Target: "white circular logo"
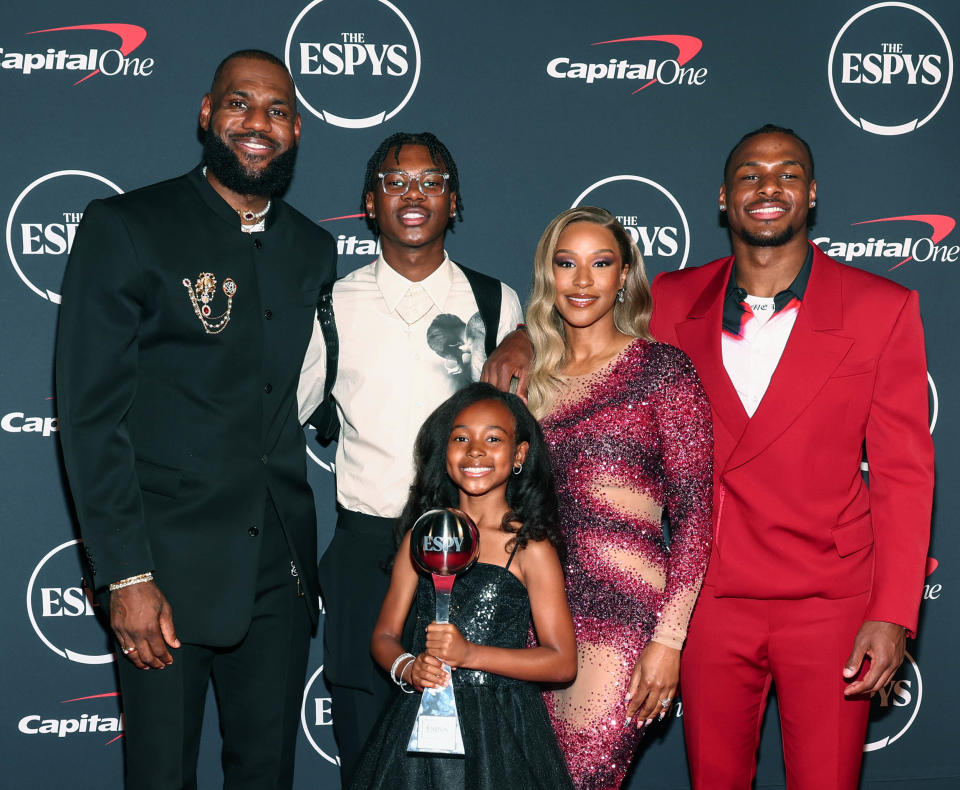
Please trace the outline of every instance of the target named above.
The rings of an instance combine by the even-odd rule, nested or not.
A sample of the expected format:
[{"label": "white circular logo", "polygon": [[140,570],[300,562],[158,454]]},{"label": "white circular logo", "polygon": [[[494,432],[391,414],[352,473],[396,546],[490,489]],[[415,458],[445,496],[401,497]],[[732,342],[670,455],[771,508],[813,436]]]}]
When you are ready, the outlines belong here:
[{"label": "white circular logo", "polygon": [[880,2],[862,9],[845,23],[834,40],[828,59],[828,82],[834,101],[847,119],[867,132],[880,135],[899,135],[914,131],[932,119],[944,104],[952,83],[953,61],[950,43],[942,27],[927,11],[905,2]]},{"label": "white circular logo", "polygon": [[312,748],[327,761],[337,766],[341,763],[337,754],[332,725],[332,701],[322,680],[323,664],[308,679],[304,692],[301,709],[301,725],[304,733]]},{"label": "white circular logo", "polygon": [[690,235],[688,223],[680,203],[666,188],[651,179],[635,175],[617,175],[602,179],[590,185],[574,200],[571,207],[583,205],[596,205],[605,208],[614,215],[637,244],[642,255],[647,275],[650,280],[661,271],[684,268],[688,259],[690,247]]},{"label": "white circular logo", "polygon": [[294,78],[298,99],[308,111],[328,123],[341,127],[357,129],[375,126],[395,116],[409,101],[418,86],[421,64],[419,43],[413,27],[397,7],[387,0],[314,0],[302,10],[293,23],[287,37],[284,54],[286,64]]},{"label": "white circular logo", "polygon": [[[71,661],[83,664],[105,664],[115,660],[108,635],[95,621],[92,601],[82,582],[82,572],[79,553],[74,547],[80,544],[80,540],[70,540],[52,549],[41,559],[30,576],[26,594],[27,613],[33,629],[44,644],[56,654]],[[70,644],[74,648],[58,646]]]},{"label": "white circular logo", "polygon": [[79,170],[63,170],[50,173],[35,180],[24,189],[13,203],[6,225],[6,243],[10,262],[23,283],[41,298],[59,304],[61,300],[59,292],[68,255],[72,246],[75,232],[85,208],[91,200],[107,196],[102,184],[120,195],[124,192],[116,184],[95,173]]},{"label": "white circular logo", "polygon": [[922,679],[918,665],[909,652],[905,652],[904,662],[891,681],[874,696],[871,705],[870,718],[864,751],[868,752],[882,749],[892,744],[902,737],[915,721],[922,702]]}]

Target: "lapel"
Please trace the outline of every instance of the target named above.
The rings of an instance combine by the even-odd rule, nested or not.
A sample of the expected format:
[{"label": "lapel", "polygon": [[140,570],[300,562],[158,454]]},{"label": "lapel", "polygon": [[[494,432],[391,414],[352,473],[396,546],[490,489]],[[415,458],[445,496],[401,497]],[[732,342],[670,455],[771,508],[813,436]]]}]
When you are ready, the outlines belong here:
[{"label": "lapel", "polygon": [[[833,332],[843,326],[843,305],[839,265],[815,248],[811,274],[801,307],[781,358],[759,407],[747,424],[723,471],[743,465],[755,457],[782,434],[808,406],[847,353],[854,340]],[[717,354],[719,358],[719,324],[715,328]],[[721,359],[717,359],[719,367],[728,381]]]},{"label": "lapel", "polygon": [[676,325],[675,329],[680,346],[690,358],[702,381],[715,415],[722,421],[735,442],[741,437],[749,419],[723,365],[721,347],[722,314],[723,302],[733,260],[732,255],[722,264],[695,301],[687,316],[687,320]]}]

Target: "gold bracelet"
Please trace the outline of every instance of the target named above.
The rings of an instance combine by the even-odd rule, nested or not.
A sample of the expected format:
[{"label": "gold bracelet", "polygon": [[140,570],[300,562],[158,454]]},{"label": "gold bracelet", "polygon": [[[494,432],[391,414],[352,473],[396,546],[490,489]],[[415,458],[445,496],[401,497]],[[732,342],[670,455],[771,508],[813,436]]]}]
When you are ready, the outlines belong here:
[{"label": "gold bracelet", "polygon": [[126,587],[141,583],[148,582],[153,580],[153,576],[152,572],[147,572],[133,576],[132,576],[116,582],[110,583],[108,588],[110,592],[113,592]]}]

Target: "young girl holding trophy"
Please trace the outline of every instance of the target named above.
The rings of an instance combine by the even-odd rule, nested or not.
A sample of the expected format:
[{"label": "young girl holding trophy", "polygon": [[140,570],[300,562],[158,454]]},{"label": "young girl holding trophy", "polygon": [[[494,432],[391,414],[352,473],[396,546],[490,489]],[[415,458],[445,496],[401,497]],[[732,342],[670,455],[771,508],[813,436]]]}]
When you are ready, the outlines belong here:
[{"label": "young girl holding trophy", "polygon": [[[567,682],[576,674],[576,648],[558,551],[562,550],[556,527],[556,506],[547,450],[539,427],[519,398],[478,382],[461,390],[440,406],[422,426],[415,445],[416,477],[397,529],[403,537],[393,566],[392,579],[370,643],[373,656],[407,694],[399,696],[385,713],[366,746],[351,788],[358,790],[377,788],[478,788],[500,790],[508,787],[553,790],[572,787],[536,684]],[[439,519],[478,528],[479,561],[457,577],[450,596],[450,623],[433,622],[435,594],[429,576],[418,573],[411,551],[411,531],[416,532],[416,552],[455,540],[424,531],[424,521]],[[452,682],[455,690],[457,742],[463,750],[430,747],[443,739],[423,723],[443,719],[425,715],[429,697]],[[417,618],[412,652],[406,652],[400,635],[415,598]],[[537,647],[526,647],[531,617],[537,638]]]}]

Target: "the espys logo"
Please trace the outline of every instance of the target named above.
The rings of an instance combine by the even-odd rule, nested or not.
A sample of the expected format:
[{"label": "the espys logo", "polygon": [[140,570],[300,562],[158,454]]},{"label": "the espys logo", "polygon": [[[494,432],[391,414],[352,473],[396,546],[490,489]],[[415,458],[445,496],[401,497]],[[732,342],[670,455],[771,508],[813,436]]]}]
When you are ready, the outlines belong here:
[{"label": "the espys logo", "polygon": [[688,223],[680,203],[666,188],[651,179],[636,175],[617,175],[602,179],[590,185],[573,201],[572,207],[587,205],[601,206],[612,212],[637,244],[642,255],[647,274],[650,279],[662,271],[684,268],[689,255],[690,235]]},{"label": "the espys logo", "polygon": [[817,237],[812,240],[828,255],[838,260],[859,263],[861,259],[885,259],[891,264],[887,270],[891,271],[911,261],[922,263],[952,263],[960,260],[960,245],[939,245],[956,227],[956,219],[945,215],[931,214],[916,214],[873,219],[852,223],[850,227],[869,226],[863,228],[865,239],[847,241],[835,240],[828,236]]},{"label": "the espys logo", "polygon": [[[124,734],[124,720],[118,705],[118,691],[99,694],[64,700],[60,704],[83,703],[93,712],[84,712],[77,715],[73,706],[67,715],[29,714],[22,717],[18,723],[18,731],[25,735],[50,735],[61,738],[77,735],[86,735],[100,733],[113,733],[103,744],[108,745],[118,741]],[[109,704],[110,710],[105,714],[103,703]]]},{"label": "the espys logo", "polygon": [[337,766],[341,765],[332,729],[332,701],[322,679],[323,668],[322,664],[308,680],[304,692],[301,709],[301,725],[304,733],[312,748],[327,761]]},{"label": "the espys logo", "polygon": [[80,556],[77,547],[81,541],[70,540],[50,550],[39,562],[30,576],[26,594],[27,613],[31,624],[38,637],[54,653],[71,661],[83,664],[103,664],[115,661],[106,632],[95,622],[93,603],[83,584]]},{"label": "the espys logo", "polygon": [[356,129],[376,126],[395,116],[409,101],[417,87],[421,65],[419,43],[413,27],[397,7],[387,0],[313,0],[298,15],[290,28],[285,45],[285,61],[295,80],[297,96],[304,107],[316,116],[333,125]]},{"label": "the espys logo", "polygon": [[[68,50],[64,48],[47,47],[44,52],[18,52],[0,47],[0,70],[14,70],[26,76],[41,71],[55,71],[88,72],[73,83],[77,85],[99,74],[110,77],[121,76],[147,77],[152,75],[155,63],[153,58],[131,57],[131,54],[147,39],[147,30],[137,25],[118,23],[104,24],[87,24],[30,31],[27,35],[48,34],[78,31],[93,31],[110,34],[120,39],[119,46],[105,49],[91,48],[81,52]],[[86,36],[89,39],[99,41],[99,37]]]},{"label": "the espys logo", "polygon": [[[580,60],[567,56],[555,57],[546,64],[546,74],[553,79],[581,80],[588,84],[604,81],[639,81],[643,83],[633,90],[634,95],[655,84],[683,86],[703,86],[709,73],[706,67],[686,66],[700,51],[703,45],[701,39],[690,35],[647,35],[613,39],[592,43],[590,47],[605,47],[603,54],[617,53],[614,57],[601,61],[591,58]],[[675,57],[658,59],[648,55],[668,52]],[[641,61],[632,62],[640,52],[647,58]],[[642,49],[637,48],[637,43],[642,43]]]},{"label": "the espys logo", "polygon": [[909,652],[905,652],[903,664],[891,680],[873,697],[864,751],[868,752],[882,749],[894,743],[902,737],[913,724],[920,710],[922,699],[922,679],[919,666]]},{"label": "the espys logo", "polygon": [[122,194],[123,190],[111,181],[95,173],[79,170],[64,170],[53,172],[38,178],[23,189],[12,205],[6,224],[6,246],[11,265],[26,286],[43,299],[59,304],[61,300],[60,291],[65,266],[83,211],[91,200],[105,197],[113,193]]},{"label": "the espys logo", "polygon": [[953,74],[953,60],[950,42],[937,20],[923,9],[904,2],[881,2],[867,7],[852,16],[842,27],[834,40],[828,59],[828,81],[833,98],[843,115],[855,125],[870,133],[881,135],[899,135],[914,131],[932,119],[944,104],[951,86]]}]

